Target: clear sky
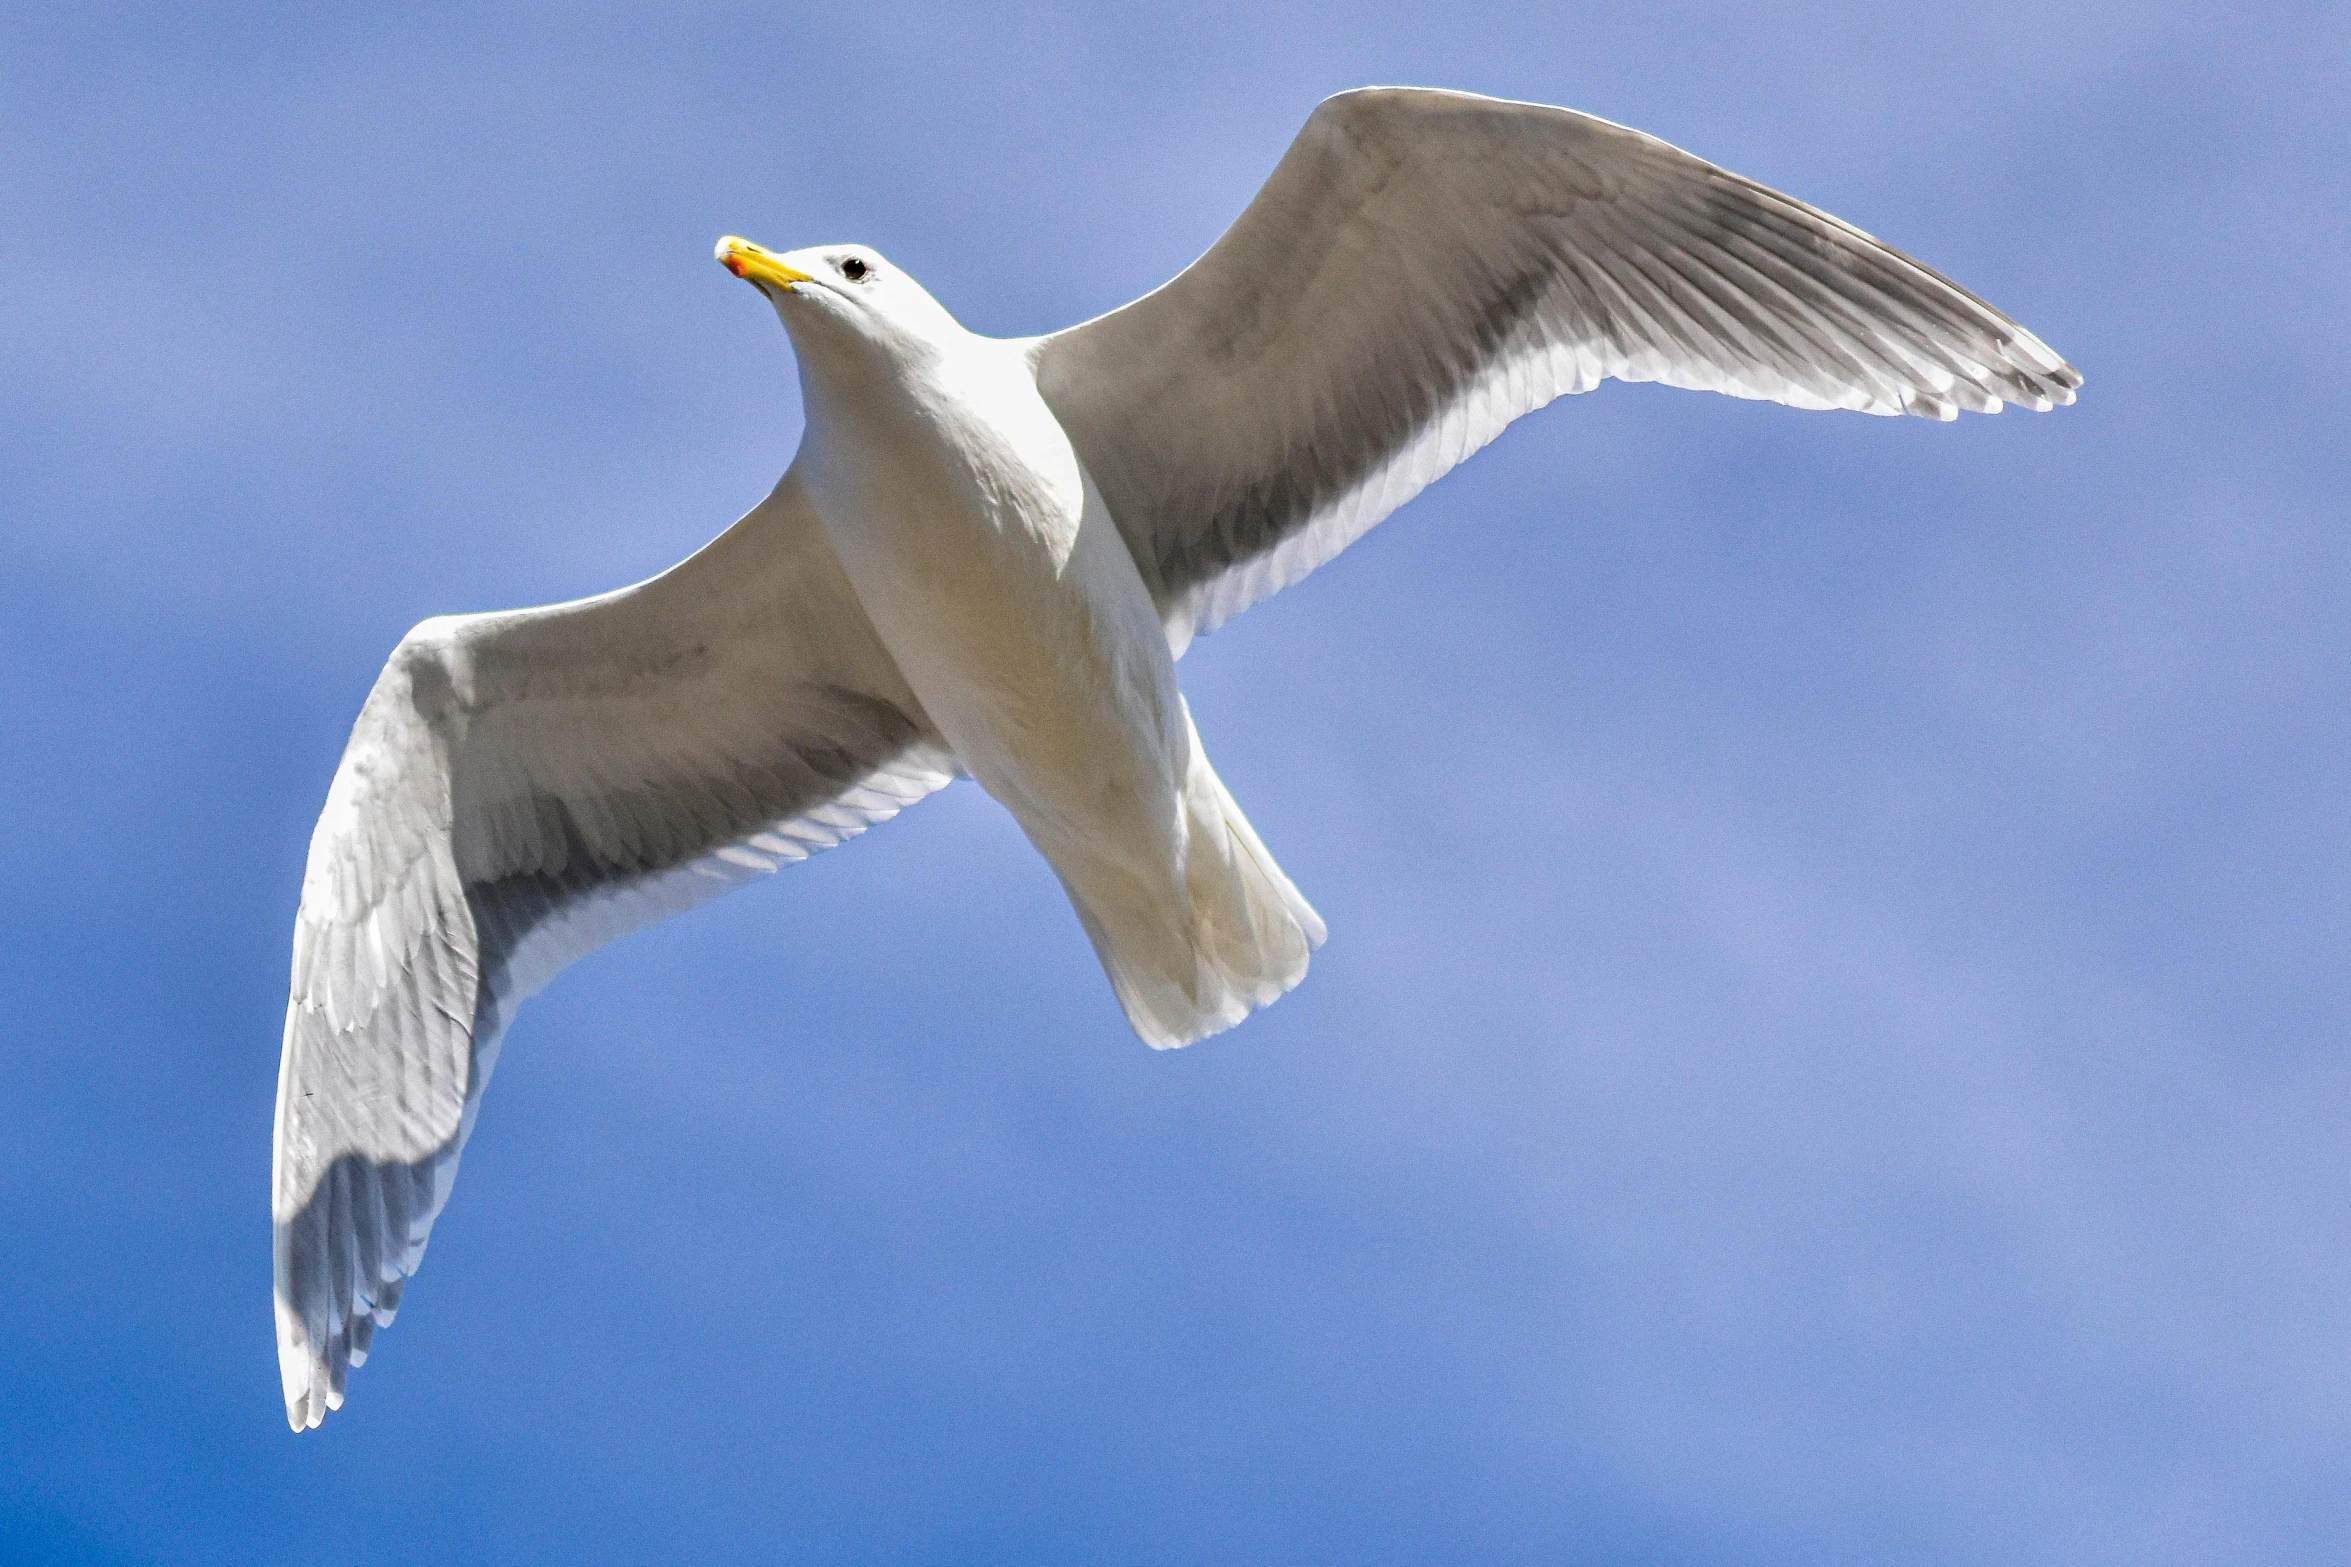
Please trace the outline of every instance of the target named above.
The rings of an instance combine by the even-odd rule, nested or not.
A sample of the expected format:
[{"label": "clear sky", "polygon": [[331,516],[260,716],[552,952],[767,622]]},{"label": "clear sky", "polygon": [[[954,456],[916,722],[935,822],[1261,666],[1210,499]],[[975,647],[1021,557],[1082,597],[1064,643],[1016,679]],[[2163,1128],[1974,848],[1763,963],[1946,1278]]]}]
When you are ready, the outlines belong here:
[{"label": "clear sky", "polygon": [[[2110,4],[892,6],[9,7],[0,58],[0,1452],[0,1559],[63,1563],[558,1562],[2045,1564],[2336,1561],[2351,1523],[2351,728],[2344,413],[2351,24],[2343,7]],[[1156,1056],[1130,1036],[1051,875],[994,803],[965,783],[840,852],[584,961],[522,1013],[425,1269],[340,1415],[301,1438],[282,1419],[268,1305],[267,1160],[290,928],[307,837],[358,702],[401,631],[427,614],[568,598],[666,567],[764,493],[798,439],[797,382],[773,313],[709,260],[714,238],[876,244],[978,330],[1040,332],[1107,309],[1170,276],[1236,215],[1320,96],[1369,81],[1436,84],[1573,105],[1634,124],[1837,212],[1984,293],[2084,368],[2084,401],[2052,416],[1879,421],[1614,384],[1530,418],[1318,576],[1199,644],[1182,668],[1211,755],[1333,935],[1301,991],[1221,1040]]]}]

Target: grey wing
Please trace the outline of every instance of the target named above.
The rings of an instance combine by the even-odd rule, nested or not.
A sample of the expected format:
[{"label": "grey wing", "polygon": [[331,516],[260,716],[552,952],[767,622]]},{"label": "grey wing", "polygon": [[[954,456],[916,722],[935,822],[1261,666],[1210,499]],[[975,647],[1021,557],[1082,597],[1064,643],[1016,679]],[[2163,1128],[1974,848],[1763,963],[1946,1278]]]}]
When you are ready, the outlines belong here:
[{"label": "grey wing", "polygon": [[1834,217],[1633,130],[1564,109],[1420,89],[1360,89],[1322,103],[1243,216],[1191,268],[1141,301],[1037,342],[1036,376],[1132,549],[1178,645],[1312,571],[1526,412],[1605,380],[1649,381],[1807,407],[1949,417],[2014,403],[2040,411],[2071,402],[2082,377],[2024,327],[1936,272]]},{"label": "grey wing", "polygon": [[851,837],[950,781],[955,766],[864,616],[792,475],[764,503],[681,567],[629,590],[550,608],[426,621],[395,650],[361,712],[312,841],[297,920],[274,1136],[273,1223],[277,1334],[288,1420],[299,1431],[341,1405],[348,1367],[364,1362],[375,1328],[389,1323],[446,1199],[504,1031],[518,1004],[568,962],[609,941]]}]

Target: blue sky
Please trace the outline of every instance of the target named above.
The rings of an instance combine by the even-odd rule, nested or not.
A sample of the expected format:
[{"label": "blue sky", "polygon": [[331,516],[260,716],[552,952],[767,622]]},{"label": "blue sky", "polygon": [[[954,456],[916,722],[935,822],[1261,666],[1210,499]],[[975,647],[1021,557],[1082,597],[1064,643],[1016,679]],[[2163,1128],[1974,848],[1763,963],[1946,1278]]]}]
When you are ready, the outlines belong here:
[{"label": "blue sky", "polygon": [[[2351,561],[2342,440],[2351,26],[2341,8],[2046,4],[909,8],[875,4],[671,9],[12,7],[0,56],[0,806],[0,1260],[0,1555],[45,1562],[339,1561],[2130,1563],[2333,1560],[2351,1520],[2351,893]],[[1050,874],[995,805],[964,784],[847,849],[587,960],[523,1012],[424,1272],[339,1417],[297,1439],[281,1418],[269,1320],[266,1171],[288,937],[307,836],[358,701],[401,631],[429,613],[556,600],[649,574],[687,553],[765,491],[797,440],[797,383],[773,315],[708,259],[714,237],[877,244],[979,330],[1049,330],[1154,286],[1222,231],[1323,94],[1383,80],[1447,85],[1591,109],[1795,192],[1920,255],[2023,319],[2087,372],[2078,408],[1933,427],[1612,385],[1530,419],[1321,574],[1197,646],[1184,679],[1219,770],[1334,932],[1305,988],[1229,1037],[1159,1057],[1130,1037]]]}]

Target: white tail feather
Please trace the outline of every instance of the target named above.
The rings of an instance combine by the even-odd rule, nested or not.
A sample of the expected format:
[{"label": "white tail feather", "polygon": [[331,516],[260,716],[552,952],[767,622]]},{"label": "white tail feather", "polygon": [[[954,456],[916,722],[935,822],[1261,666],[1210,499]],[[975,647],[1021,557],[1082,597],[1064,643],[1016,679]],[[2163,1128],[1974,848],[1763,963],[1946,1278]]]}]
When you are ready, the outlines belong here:
[{"label": "white tail feather", "polygon": [[1209,764],[1195,737],[1185,795],[1184,889],[1177,902],[1125,868],[1102,860],[1062,868],[1062,878],[1116,994],[1138,1036],[1156,1049],[1182,1046],[1225,1030],[1298,985],[1327,933],[1325,924],[1281,870]]}]

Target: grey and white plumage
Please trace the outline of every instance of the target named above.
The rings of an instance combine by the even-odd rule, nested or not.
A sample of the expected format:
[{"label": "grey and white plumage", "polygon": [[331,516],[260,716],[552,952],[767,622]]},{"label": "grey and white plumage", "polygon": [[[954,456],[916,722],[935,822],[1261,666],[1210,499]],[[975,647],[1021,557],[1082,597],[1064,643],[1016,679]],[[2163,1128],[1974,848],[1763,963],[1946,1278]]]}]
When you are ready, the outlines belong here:
[{"label": "grey and white plumage", "polygon": [[1416,89],[1367,89],[1324,102],[1238,223],[1175,281],[1123,309],[1050,337],[1007,342],[969,335],[914,282],[863,247],[820,247],[778,258],[743,244],[729,262],[768,291],[794,340],[808,421],[799,455],[773,493],[702,552],[651,581],[569,605],[426,621],[395,650],[361,712],[313,839],[297,922],[274,1143],[275,1300],[287,1412],[297,1430],[324,1417],[418,1266],[515,1006],[565,964],[626,932],[843,841],[968,771],[1007,806],[1060,875],[1138,1034],[1175,1045],[1232,1024],[1296,984],[1323,929],[1208,767],[1172,671],[1189,639],[1306,575],[1527,411],[1606,379],[1649,380],[1808,407],[1938,416],[2070,403],[2081,378],[2036,337],[1967,291],[1837,219],[1623,127],[1561,109]]}]

